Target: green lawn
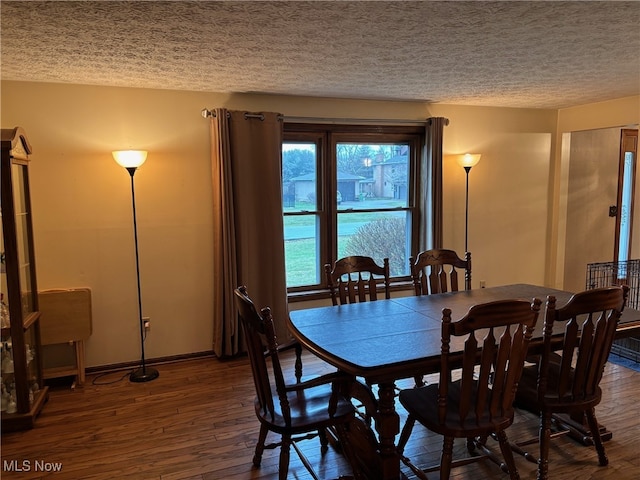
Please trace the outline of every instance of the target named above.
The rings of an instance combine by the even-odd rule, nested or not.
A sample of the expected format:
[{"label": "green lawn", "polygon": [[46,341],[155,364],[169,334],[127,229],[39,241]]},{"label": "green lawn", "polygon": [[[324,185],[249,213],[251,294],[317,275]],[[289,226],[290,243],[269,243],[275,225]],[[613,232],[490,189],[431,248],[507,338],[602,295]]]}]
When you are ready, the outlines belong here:
[{"label": "green lawn", "polygon": [[[287,286],[296,286],[321,283],[325,272],[321,271],[316,273],[317,257],[315,250],[315,239],[310,238],[306,239],[285,241],[286,268]],[[342,252],[349,237],[338,237],[338,251]],[[317,279],[316,274],[319,276]]]}]

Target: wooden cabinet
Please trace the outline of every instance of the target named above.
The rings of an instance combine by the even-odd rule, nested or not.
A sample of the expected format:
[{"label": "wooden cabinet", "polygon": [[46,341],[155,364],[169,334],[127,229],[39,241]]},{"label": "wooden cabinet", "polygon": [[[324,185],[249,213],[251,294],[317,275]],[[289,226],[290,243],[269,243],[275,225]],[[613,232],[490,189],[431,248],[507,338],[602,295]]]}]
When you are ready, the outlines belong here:
[{"label": "wooden cabinet", "polygon": [[40,331],[40,316],[38,301],[29,182],[29,156],[31,149],[23,128],[1,129],[1,171],[2,261],[2,271],[0,278],[3,306],[1,333],[2,423],[2,432],[32,428],[35,420],[48,397],[48,390],[43,384]]}]

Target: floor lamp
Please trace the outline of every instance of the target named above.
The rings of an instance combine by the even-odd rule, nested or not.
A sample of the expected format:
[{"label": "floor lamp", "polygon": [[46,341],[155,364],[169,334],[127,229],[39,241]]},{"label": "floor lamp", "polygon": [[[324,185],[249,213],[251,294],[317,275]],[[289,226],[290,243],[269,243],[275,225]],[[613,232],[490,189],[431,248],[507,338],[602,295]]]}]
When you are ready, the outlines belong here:
[{"label": "floor lamp", "polygon": [[116,151],[112,152],[113,156],[117,163],[126,169],[130,175],[131,181],[131,188],[133,215],[135,254],[137,281],[138,308],[141,348],[141,366],[130,374],[129,378],[131,382],[145,382],[154,380],[159,376],[159,372],[155,368],[146,367],[144,347],[145,336],[144,331],[144,324],[142,313],[139,261],[135,198],[134,175],[137,169],[145,162],[147,155],[147,151],[128,150],[124,151]]},{"label": "floor lamp", "polygon": [[481,154],[467,154],[458,156],[458,162],[464,169],[466,173],[465,211],[465,253],[469,251],[468,248],[468,227],[469,205],[469,173],[472,167],[476,165],[479,161],[481,157]]}]

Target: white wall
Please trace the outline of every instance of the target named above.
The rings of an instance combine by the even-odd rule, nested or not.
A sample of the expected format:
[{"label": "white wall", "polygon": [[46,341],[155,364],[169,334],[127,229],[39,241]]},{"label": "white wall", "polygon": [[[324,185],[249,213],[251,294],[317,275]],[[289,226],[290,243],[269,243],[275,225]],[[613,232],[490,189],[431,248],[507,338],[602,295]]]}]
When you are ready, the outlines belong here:
[{"label": "white wall", "polygon": [[[152,328],[145,345],[147,357],[152,358],[210,350],[212,341],[211,315],[212,261],[210,250],[212,217],[208,122],[199,115],[203,108],[223,107],[256,111],[275,111],[292,116],[421,120],[434,115],[451,119],[444,133],[444,155],[472,152],[484,155],[471,174],[470,246],[474,257],[474,288],[481,279],[492,285],[516,282],[544,283],[554,265],[549,262],[549,244],[557,248],[549,219],[556,210],[555,163],[557,111],[430,105],[419,102],[386,102],[150,90],[5,81],[1,83],[1,128],[24,127],[33,146],[31,173],[38,280],[39,289],[90,287],[93,293],[93,335],[87,343],[87,366],[97,366],[139,359],[139,341],[129,175],[110,158],[112,149],[137,148],[149,150],[148,162],[135,174],[144,314],[152,318]],[[450,162],[445,164],[445,243],[460,252],[464,246],[464,170]]]}]

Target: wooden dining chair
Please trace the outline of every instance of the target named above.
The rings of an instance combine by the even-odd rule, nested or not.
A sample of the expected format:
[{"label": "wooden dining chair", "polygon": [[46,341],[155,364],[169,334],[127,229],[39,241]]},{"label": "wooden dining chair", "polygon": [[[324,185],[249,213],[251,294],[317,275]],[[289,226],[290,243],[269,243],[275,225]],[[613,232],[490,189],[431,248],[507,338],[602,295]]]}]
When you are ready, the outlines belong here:
[{"label": "wooden dining chair", "polygon": [[[408,418],[399,438],[398,451],[403,461],[419,478],[426,479],[426,471],[438,470],[438,466],[421,470],[403,455],[404,448],[417,421],[431,431],[444,436],[440,465],[440,480],[449,479],[452,466],[470,462],[469,458],[453,461],[453,446],[455,438],[466,438],[469,451],[481,450],[483,455],[472,457],[473,460],[488,457],[509,474],[512,480],[520,478],[518,473],[505,431],[512,423],[514,416],[513,399],[522,370],[529,342],[532,336],[539,313],[541,300],[533,298],[533,302],[514,300],[497,301],[473,306],[462,319],[452,322],[450,309],[444,309],[441,329],[442,337],[439,383],[400,391],[399,400],[408,412]],[[487,436],[494,436],[499,442],[504,462],[486,445]],[[449,350],[462,351],[462,357],[453,357]]]},{"label": "wooden dining chair", "polygon": [[[559,429],[553,436],[572,432],[571,422],[558,414],[566,415],[581,424],[586,416],[594,446],[597,452],[600,466],[606,466],[608,462],[595,413],[595,407],[600,403],[602,392],[599,386],[615,335],[617,325],[628,294],[628,286],[600,288],[577,293],[561,308],[556,308],[556,299],[553,295],[547,298],[543,336],[543,351],[538,364],[525,367],[516,395],[515,405],[540,414],[539,435],[537,439],[512,444],[512,449],[529,460],[538,463],[538,480],[549,479],[548,468],[552,418]],[[524,445],[539,442],[539,458],[524,451]],[[556,323],[556,335],[562,332],[561,344],[553,335]]]},{"label": "wooden dining chair", "polygon": [[377,300],[380,289],[386,299],[390,299],[390,284],[389,259],[384,257],[382,266],[378,265],[373,258],[366,256],[348,256],[335,261],[334,265],[324,264],[326,279],[330,292],[333,305]]},{"label": "wooden dining chair", "polygon": [[444,293],[450,291],[459,291],[458,269],[464,272],[464,290],[471,290],[471,256],[470,252],[466,252],[464,260],[460,258],[455,251],[447,249],[431,249],[419,253],[416,258],[410,257],[410,270],[416,296],[439,293]]},{"label": "wooden dining chair", "polygon": [[[319,479],[307,459],[296,444],[298,440],[320,437],[322,454],[328,450],[327,429],[333,427],[338,428],[345,425],[354,418],[355,409],[349,400],[340,393],[336,385],[344,380],[340,373],[329,374],[292,384],[286,384],[280,362],[270,307],[264,307],[259,313],[247,293],[246,287],[242,286],[234,290],[239,319],[244,333],[256,391],[255,412],[261,426],[253,460],[254,466],[259,467],[264,449],[280,447],[279,470],[279,480],[287,480],[291,445],[298,454],[302,462],[314,479]],[[280,435],[280,442],[265,444],[269,431]],[[271,370],[266,359],[270,358]],[[265,357],[265,346],[268,353]]]}]

